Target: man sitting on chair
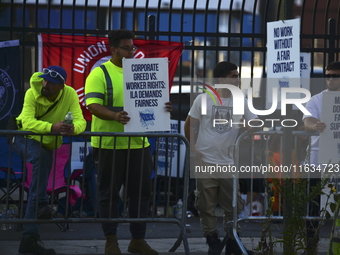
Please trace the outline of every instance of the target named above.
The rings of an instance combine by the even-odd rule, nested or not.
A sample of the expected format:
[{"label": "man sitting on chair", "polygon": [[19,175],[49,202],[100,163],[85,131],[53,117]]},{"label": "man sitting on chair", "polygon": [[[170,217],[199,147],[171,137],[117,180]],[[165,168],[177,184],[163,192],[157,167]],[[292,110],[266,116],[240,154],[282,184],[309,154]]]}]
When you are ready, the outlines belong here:
[{"label": "man sitting on chair", "polygon": [[[51,66],[44,69],[43,73],[39,72],[34,73],[30,80],[30,86],[25,95],[22,112],[16,119],[18,130],[27,131],[31,131],[40,134],[56,133],[62,135],[75,135],[85,131],[86,123],[79,104],[79,100],[75,91],[72,87],[65,85],[67,76],[66,72],[62,67],[56,66]],[[13,149],[19,154],[21,158],[32,164],[32,181],[29,190],[28,201],[24,218],[27,219],[50,219],[52,216],[52,209],[48,205],[48,197],[46,192],[50,171],[52,167],[53,157],[53,150],[59,148],[62,143],[62,136],[48,136],[30,135],[27,140],[24,136],[16,136],[13,142]],[[40,240],[39,231],[39,224],[23,224],[22,238],[19,249],[19,255],[29,254],[40,255],[56,255],[54,249],[45,249]],[[67,124],[63,121],[68,111],[72,112],[73,118],[73,124]]]}]

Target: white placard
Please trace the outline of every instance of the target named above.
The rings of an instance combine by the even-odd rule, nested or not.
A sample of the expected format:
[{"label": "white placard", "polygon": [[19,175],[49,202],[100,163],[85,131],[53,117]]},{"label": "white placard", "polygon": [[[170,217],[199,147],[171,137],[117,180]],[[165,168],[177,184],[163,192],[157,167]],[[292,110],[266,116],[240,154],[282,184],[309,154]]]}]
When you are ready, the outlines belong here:
[{"label": "white placard", "polygon": [[92,152],[92,148],[89,142],[87,144],[86,142],[87,147],[85,148],[85,142],[72,142],[72,146],[71,163],[71,169],[72,173],[75,169],[84,169],[84,165],[85,151],[86,149],[86,155],[87,155]]},{"label": "white placard", "polygon": [[[170,166],[171,168],[171,177],[177,177],[177,169],[179,168],[179,177],[183,177],[184,164],[185,160],[186,147],[183,141],[177,138],[178,137],[166,139],[164,136],[159,139],[158,149],[157,170],[157,174],[164,177],[166,169],[167,169],[169,177],[170,173]],[[171,133],[178,133],[178,120],[171,120]],[[181,129],[181,134],[185,135],[184,134],[184,121],[180,121]],[[168,152],[168,158],[166,162],[166,152]],[[166,166],[167,163],[167,167]]]},{"label": "white placard", "polygon": [[[271,22],[267,22],[267,79],[268,77],[267,86],[266,109],[270,108],[272,104],[272,88],[279,88],[279,100],[280,98],[280,89],[284,87],[300,87],[300,19],[293,19],[291,20],[286,20]],[[291,95],[291,98],[300,98],[299,94]],[[281,105],[279,102],[277,109],[281,109]]]},{"label": "white placard", "polygon": [[170,131],[170,113],[165,110],[165,103],[169,101],[169,89],[168,66],[168,58],[154,58],[132,59],[125,59],[124,57],[123,62],[124,90],[124,109],[128,114],[131,119],[124,127],[124,132],[139,132],[162,131]]},{"label": "white placard", "polygon": [[338,164],[340,161],[340,92],[334,91],[329,92],[327,91],[322,93],[322,111],[320,121],[325,123],[326,127],[324,131],[320,133],[319,143],[319,147],[318,160],[319,164],[334,163]]},{"label": "white placard", "polygon": [[[318,164],[326,164],[330,163],[335,164],[339,164],[340,158],[340,92],[332,91],[330,92],[322,92],[322,111],[320,120],[326,124],[326,127],[324,131],[320,133],[319,142]],[[326,207],[326,209],[333,217],[333,214],[329,208],[329,203],[334,201],[333,195],[328,201],[327,194],[331,193],[329,187],[325,187],[322,191],[326,194],[321,195],[320,208]],[[328,184],[333,184],[338,191],[339,187],[339,175],[335,169],[333,170],[335,173],[331,174],[326,172],[321,174],[326,178],[330,178]],[[324,165],[319,168],[324,169]]]},{"label": "white placard", "polygon": [[[300,81],[301,83],[300,87],[303,88],[304,88],[310,91],[310,83],[311,65],[311,53],[301,52],[300,55]],[[301,96],[302,98],[302,95]]]}]

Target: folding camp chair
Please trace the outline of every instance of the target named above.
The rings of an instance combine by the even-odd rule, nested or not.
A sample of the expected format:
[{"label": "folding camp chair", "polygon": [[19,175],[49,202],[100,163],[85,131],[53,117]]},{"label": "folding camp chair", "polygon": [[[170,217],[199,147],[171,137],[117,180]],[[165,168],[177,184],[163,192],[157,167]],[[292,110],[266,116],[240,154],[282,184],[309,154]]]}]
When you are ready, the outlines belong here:
[{"label": "folding camp chair", "polygon": [[[66,165],[70,158],[70,144],[64,144],[59,148],[57,149],[56,153],[53,153],[53,160],[52,167],[49,178],[48,183],[47,190],[47,194],[50,198],[52,204],[58,204],[61,206],[69,207],[59,203],[59,196],[62,194],[68,194],[66,199],[70,205],[69,210],[65,209],[66,213],[66,217],[70,216],[71,208],[75,203],[77,199],[82,196],[82,192],[78,185],[68,185],[65,179],[64,170]],[[30,163],[26,163],[27,173],[26,180],[24,186],[26,191],[28,192],[32,179],[32,166]],[[68,228],[68,224],[57,224],[60,229],[64,231]]]},{"label": "folding camp chair", "polygon": [[3,204],[0,209],[7,209],[14,204],[17,208],[19,212],[22,199],[23,192],[21,191],[22,189],[23,172],[22,171],[22,161],[20,157],[14,152],[10,150],[10,146],[6,142],[6,138],[0,137],[0,190],[0,204]]},{"label": "folding camp chair", "polygon": [[[23,172],[14,172],[13,168],[4,167],[0,167],[0,171],[2,172],[0,180],[0,189],[3,193],[0,197],[0,204],[15,204],[19,209],[20,196],[21,192],[20,190],[22,187],[22,180]],[[19,198],[18,200],[12,197],[12,196],[17,190],[18,188],[19,190]]]}]

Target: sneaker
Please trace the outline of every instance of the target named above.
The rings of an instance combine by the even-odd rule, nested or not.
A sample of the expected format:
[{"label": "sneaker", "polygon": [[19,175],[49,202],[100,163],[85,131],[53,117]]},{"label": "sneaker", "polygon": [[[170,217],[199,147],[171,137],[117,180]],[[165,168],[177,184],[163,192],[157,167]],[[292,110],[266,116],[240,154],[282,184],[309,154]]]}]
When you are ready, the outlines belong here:
[{"label": "sneaker", "polygon": [[43,202],[45,203],[39,203],[38,206],[37,219],[51,219],[53,215],[53,211],[52,209],[47,202]]},{"label": "sneaker", "polygon": [[106,238],[105,251],[105,255],[120,255],[122,254],[120,248],[119,248],[117,239],[116,235],[107,235]]},{"label": "sneaker", "polygon": [[131,239],[130,243],[128,247],[128,252],[133,253],[134,253],[141,255],[158,255],[159,253],[155,250],[150,247],[145,240],[146,239]]},{"label": "sneaker", "polygon": [[220,255],[221,251],[221,245],[222,243],[217,233],[213,233],[206,236],[207,242],[207,243],[209,246],[208,255]]},{"label": "sneaker", "polygon": [[[227,245],[226,243],[225,255],[241,255],[243,254],[238,244],[235,239],[228,238]],[[248,254],[249,255],[253,255],[256,253],[252,252],[254,251],[246,250]]]},{"label": "sneaker", "polygon": [[37,237],[35,236],[28,236],[30,237],[22,238],[19,248],[18,254],[21,255],[56,255],[55,251],[52,249],[45,249],[44,246],[43,242]]}]

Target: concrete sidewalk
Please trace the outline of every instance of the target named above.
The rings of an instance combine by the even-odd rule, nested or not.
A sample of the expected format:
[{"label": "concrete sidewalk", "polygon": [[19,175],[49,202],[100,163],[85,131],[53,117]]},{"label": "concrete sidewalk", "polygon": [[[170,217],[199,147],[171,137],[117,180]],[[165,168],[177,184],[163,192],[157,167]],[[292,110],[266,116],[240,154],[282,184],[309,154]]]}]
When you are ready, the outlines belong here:
[{"label": "concrete sidewalk", "polygon": [[[76,254],[80,255],[97,254],[104,255],[104,251],[105,241],[101,225],[97,223],[72,223],[65,232],[61,231],[56,224],[41,224],[40,230],[41,238],[47,248],[51,248],[55,249],[58,255],[72,255]],[[170,254],[177,255],[185,255],[183,242],[175,252],[169,252],[176,241],[180,233],[179,227],[175,224],[154,222],[147,225],[146,239],[150,246],[160,252],[160,255]],[[198,217],[187,218],[186,223],[190,232],[187,233],[188,242],[191,255],[196,255],[207,254],[208,248],[203,237],[199,219]],[[258,246],[263,228],[261,222],[251,221],[240,221],[241,231],[241,239],[246,249],[251,250]],[[17,255],[22,232],[13,228],[9,230],[0,230],[0,255]],[[131,235],[129,229],[129,223],[120,223],[118,226],[118,238],[120,247],[123,254],[128,254],[127,249]],[[329,239],[331,227],[331,222],[326,222],[321,225],[320,231],[319,254],[326,255],[329,243]],[[271,228],[272,236],[278,238],[282,237],[283,226],[282,223],[273,223]],[[222,239],[224,234],[222,217],[218,217],[219,229]],[[282,247],[277,246],[275,250],[277,255],[282,254]]]},{"label": "concrete sidewalk", "polygon": [[[46,247],[55,249],[58,255],[72,255],[76,254],[79,255],[98,254],[103,255],[105,242],[104,240],[65,240],[49,241],[45,240],[44,243]],[[177,239],[173,238],[169,238],[165,239],[147,239],[148,244],[155,249],[162,255],[170,254],[179,255],[185,255],[183,243],[175,252],[169,252],[169,250],[173,245]],[[203,238],[189,238],[188,241],[191,255],[200,255],[207,254],[208,247]],[[4,241],[0,241],[0,255],[16,255],[17,253],[20,241],[13,241],[8,240]],[[243,237],[242,241],[245,247],[250,250],[256,246],[259,242],[260,238],[254,237],[255,238]],[[319,244],[319,255],[326,255],[329,243],[329,239],[321,238]],[[119,244],[123,254],[132,254],[127,252],[127,247],[129,243],[129,240],[119,240]],[[276,250],[278,254],[282,254],[282,247],[277,246]]]}]

